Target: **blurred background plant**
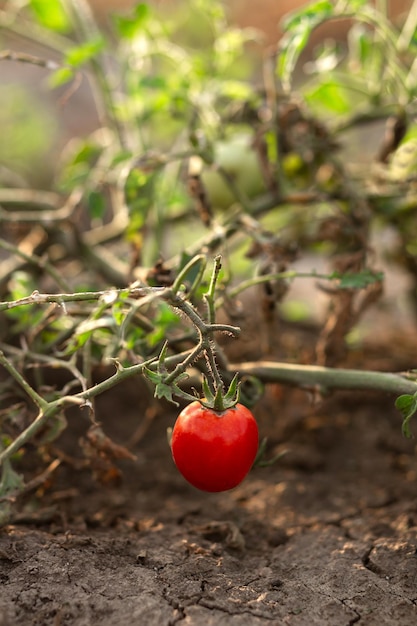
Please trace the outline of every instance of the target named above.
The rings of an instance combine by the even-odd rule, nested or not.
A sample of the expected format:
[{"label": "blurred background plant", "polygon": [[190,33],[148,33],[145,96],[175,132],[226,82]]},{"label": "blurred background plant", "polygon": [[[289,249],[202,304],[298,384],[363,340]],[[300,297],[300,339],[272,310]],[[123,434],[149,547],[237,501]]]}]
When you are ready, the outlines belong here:
[{"label": "blurred background plant", "polygon": [[[125,377],[144,372],[144,363],[159,369],[194,366],[192,381],[198,387],[200,372],[210,375],[210,362],[193,352],[203,336],[213,333],[214,308],[226,323],[243,325],[238,349],[244,363],[247,318],[255,317],[257,357],[332,367],[346,364],[350,349],[367,331],[372,334],[379,305],[393,306],[383,299],[383,273],[393,265],[401,268],[404,286],[392,310],[400,321],[402,308],[415,314],[417,273],[416,186],[417,143],[415,121],[417,2],[393,20],[387,2],[317,0],[287,15],[282,22],[283,35],[275,46],[265,45],[261,32],[231,23],[227,3],[204,0],[154,5],[140,2],[124,13],[112,14],[103,26],[85,0],[7,1],[0,10],[2,48],[0,62],[11,73],[1,86],[3,142],[0,151],[0,316],[0,343],[3,377],[0,384],[3,475],[1,485],[7,518],[15,494],[38,482],[29,476],[26,488],[18,466],[30,443],[52,473],[58,464],[49,447],[66,427],[63,409],[75,403],[90,422],[89,454],[99,450],[109,458],[129,457],[130,451],[110,443],[95,420],[93,398]],[[287,324],[308,326],[313,336],[312,350],[287,351],[281,328]],[[25,87],[13,85],[10,76],[20,69],[56,98],[34,97]],[[222,261],[206,314],[202,306],[213,273],[211,260],[220,253]],[[218,364],[226,383],[234,373],[220,345],[216,345]],[[284,363],[269,364],[268,376],[292,382]],[[94,383],[97,368],[116,363],[116,374],[107,372],[102,388]],[[414,395],[414,382],[406,380],[397,389]],[[70,114],[71,123],[63,133],[59,121]],[[244,372],[263,378],[256,364]],[[248,306],[244,293],[253,294]]]}]

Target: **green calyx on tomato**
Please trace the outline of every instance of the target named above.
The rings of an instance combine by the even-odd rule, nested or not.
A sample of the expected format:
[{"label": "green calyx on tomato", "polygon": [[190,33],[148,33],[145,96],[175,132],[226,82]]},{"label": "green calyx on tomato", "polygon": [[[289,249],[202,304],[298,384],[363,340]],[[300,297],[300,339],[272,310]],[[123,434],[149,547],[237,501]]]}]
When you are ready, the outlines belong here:
[{"label": "green calyx on tomato", "polygon": [[246,477],[256,458],[259,440],[257,423],[252,413],[244,406],[238,403],[233,407],[220,412],[202,405],[197,399],[183,409],[176,420],[172,433],[171,445],[172,455],[177,468],[187,481],[198,489],[209,492],[220,492],[234,488]]},{"label": "green calyx on tomato", "polygon": [[239,401],[240,393],[240,385],[238,381],[238,375],[236,374],[233,378],[226,393],[225,394],[222,386],[217,386],[215,393],[212,392],[205,377],[204,376],[202,384],[204,395],[204,399],[200,399],[199,401],[201,405],[208,409],[212,409],[220,413],[236,406]]}]

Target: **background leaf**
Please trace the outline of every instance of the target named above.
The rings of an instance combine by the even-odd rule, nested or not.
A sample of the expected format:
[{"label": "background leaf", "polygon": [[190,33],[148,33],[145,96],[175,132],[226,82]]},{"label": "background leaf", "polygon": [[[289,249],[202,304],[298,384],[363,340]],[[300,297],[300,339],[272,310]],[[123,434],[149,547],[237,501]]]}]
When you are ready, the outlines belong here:
[{"label": "background leaf", "polygon": [[71,29],[71,24],[67,14],[60,0],[30,0],[29,4],[38,22],[43,26],[51,30],[61,33],[68,33]]}]

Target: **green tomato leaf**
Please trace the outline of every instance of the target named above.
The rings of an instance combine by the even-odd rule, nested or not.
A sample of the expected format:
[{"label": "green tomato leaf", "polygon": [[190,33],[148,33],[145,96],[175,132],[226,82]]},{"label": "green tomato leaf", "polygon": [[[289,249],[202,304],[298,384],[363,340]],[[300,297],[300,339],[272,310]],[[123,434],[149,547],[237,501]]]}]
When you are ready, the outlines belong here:
[{"label": "green tomato leaf", "polygon": [[52,89],[57,88],[73,80],[74,76],[74,72],[72,69],[65,67],[61,67],[49,75],[48,82],[48,86]]},{"label": "green tomato leaf", "polygon": [[330,16],[334,13],[334,3],[329,0],[317,0],[304,6],[300,9],[290,13],[284,17],[282,26],[284,31],[290,31],[298,28],[302,25],[319,22]]},{"label": "green tomato leaf", "polygon": [[99,219],[103,218],[106,208],[106,201],[102,193],[96,190],[93,190],[89,192],[87,200],[88,208],[90,215],[93,219]]},{"label": "green tomato leaf", "polygon": [[334,4],[329,0],[319,0],[309,4],[301,9],[290,14],[283,20],[283,30],[287,33],[282,40],[279,58],[278,57],[277,73],[286,89],[290,88],[291,77],[299,57],[309,40],[311,33],[320,23],[325,21],[333,15],[335,11]]},{"label": "green tomato leaf", "polygon": [[129,289],[124,289],[119,292],[116,300],[112,307],[112,315],[115,322],[117,326],[121,326],[126,318],[126,306],[125,302],[129,297],[130,294]]},{"label": "green tomato leaf", "polygon": [[100,53],[105,47],[105,41],[102,36],[98,36],[80,45],[73,47],[67,52],[65,60],[67,64],[73,67],[78,67],[84,64]]},{"label": "green tomato leaf", "polygon": [[114,15],[114,23],[119,36],[123,39],[133,39],[143,30],[150,17],[150,8],[148,4],[139,2],[133,10],[131,14],[126,16],[120,15]]},{"label": "green tomato leaf", "polygon": [[29,5],[38,23],[47,28],[56,32],[63,33],[69,32],[71,28],[71,24],[67,14],[61,1],[59,0],[30,0]]},{"label": "green tomato leaf", "polygon": [[364,269],[363,271],[356,273],[346,273],[341,275],[338,273],[334,273],[330,278],[340,278],[339,289],[362,289],[373,283],[382,281],[384,276],[382,272],[374,272],[368,269]]},{"label": "green tomato leaf", "polygon": [[20,491],[24,485],[24,481],[22,476],[13,470],[13,469],[8,458],[3,463],[3,468],[1,476],[0,487],[0,497],[4,497],[16,492]]},{"label": "green tomato leaf", "polygon": [[145,376],[155,385],[159,385],[157,384],[161,383],[163,377],[162,377],[160,373],[154,371],[146,367],[144,367],[144,371],[143,369]]},{"label": "green tomato leaf", "polygon": [[[147,337],[149,345],[152,347],[156,346],[160,341],[164,340],[172,329],[180,323],[180,317],[172,310],[168,304],[160,301],[158,310],[153,321],[155,327],[154,331],[149,333]],[[161,353],[163,359],[166,353],[166,349],[165,348],[165,352]],[[165,342],[164,347],[167,345]]]},{"label": "green tomato leaf", "polygon": [[284,88],[289,90],[291,86],[291,77],[301,53],[308,41],[310,34],[310,29],[304,28],[290,37],[283,39],[283,48],[279,57],[277,67],[277,73],[283,84]]},{"label": "green tomato leaf", "polygon": [[310,106],[320,111],[324,109],[337,115],[343,115],[351,112],[352,108],[352,102],[349,96],[348,90],[338,82],[334,80],[328,80],[314,87],[305,93],[305,97]]},{"label": "green tomato leaf", "polygon": [[356,12],[368,3],[368,0],[348,0],[347,5],[345,11],[348,12],[352,12],[350,11]]},{"label": "green tomato leaf", "polygon": [[171,403],[179,407],[179,403],[174,400],[173,397],[173,392],[171,387],[170,386],[163,383],[160,383],[156,385],[154,394],[156,398],[161,399],[165,399]]},{"label": "green tomato leaf", "polygon": [[417,410],[417,394],[412,395],[408,394],[405,394],[400,396],[396,399],[395,404],[396,408],[401,412],[403,416],[402,431],[403,435],[407,438],[412,438],[412,433],[410,427],[410,421],[413,416]]},{"label": "green tomato leaf", "polygon": [[144,374],[155,386],[154,397],[161,399],[165,399],[174,405],[179,406],[179,404],[173,398],[173,392],[176,385],[167,385],[164,381],[165,375],[158,372],[155,372],[144,366]]}]

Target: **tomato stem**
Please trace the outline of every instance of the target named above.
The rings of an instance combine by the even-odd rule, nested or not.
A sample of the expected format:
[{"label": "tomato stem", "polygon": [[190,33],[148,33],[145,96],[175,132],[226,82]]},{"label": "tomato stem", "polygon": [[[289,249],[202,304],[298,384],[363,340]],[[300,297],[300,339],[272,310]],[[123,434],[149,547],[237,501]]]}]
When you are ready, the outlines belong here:
[{"label": "tomato stem", "polygon": [[221,268],[222,268],[221,260],[221,256],[219,255],[214,258],[214,265],[210,282],[208,290],[203,296],[206,303],[207,309],[207,318],[209,324],[215,324],[215,304],[214,299],[215,293],[215,289]]}]

